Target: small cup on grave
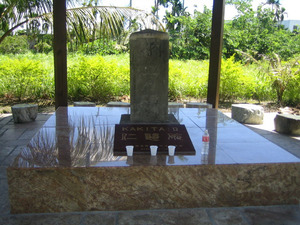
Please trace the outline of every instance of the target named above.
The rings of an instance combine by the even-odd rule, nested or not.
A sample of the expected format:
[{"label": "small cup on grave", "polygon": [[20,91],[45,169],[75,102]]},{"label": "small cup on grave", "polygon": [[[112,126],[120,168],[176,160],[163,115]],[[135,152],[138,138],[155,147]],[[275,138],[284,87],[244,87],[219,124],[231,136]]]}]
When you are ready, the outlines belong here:
[{"label": "small cup on grave", "polygon": [[152,145],[150,147],[151,152],[151,156],[156,156],[157,154],[157,152],[158,146]]},{"label": "small cup on grave", "polygon": [[169,156],[174,156],[175,152],[175,150],[176,146],[170,145],[168,147],[168,152]]},{"label": "small cup on grave", "polygon": [[133,152],[134,146],[128,145],[130,146],[126,146],[126,148],[127,156],[132,156],[133,154]]}]

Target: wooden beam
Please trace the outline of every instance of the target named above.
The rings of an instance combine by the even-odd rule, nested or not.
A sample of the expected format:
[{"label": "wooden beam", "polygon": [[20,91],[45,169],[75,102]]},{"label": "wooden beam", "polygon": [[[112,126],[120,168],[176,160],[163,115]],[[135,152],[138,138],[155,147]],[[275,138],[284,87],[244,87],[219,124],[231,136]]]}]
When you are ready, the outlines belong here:
[{"label": "wooden beam", "polygon": [[56,110],[59,106],[68,106],[67,97],[67,52],[66,45],[67,41],[66,30],[66,0],[53,0],[53,12],[54,34],[53,46],[54,56],[54,68],[55,90],[55,106]]},{"label": "wooden beam", "polygon": [[208,89],[207,98],[207,102],[213,105],[213,108],[218,108],[219,98],[220,73],[221,67],[222,50],[223,38],[224,20],[225,0],[214,0],[213,7],[212,29],[211,36],[210,60],[209,68]]}]

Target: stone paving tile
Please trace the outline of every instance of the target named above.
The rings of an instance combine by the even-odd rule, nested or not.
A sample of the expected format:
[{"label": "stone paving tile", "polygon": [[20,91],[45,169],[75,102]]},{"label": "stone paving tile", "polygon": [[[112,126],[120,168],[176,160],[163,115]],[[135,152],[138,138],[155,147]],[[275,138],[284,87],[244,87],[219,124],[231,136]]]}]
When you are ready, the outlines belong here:
[{"label": "stone paving tile", "polygon": [[0,154],[0,164],[1,166],[1,161],[3,161],[10,153],[11,155],[11,152],[16,148],[14,147],[4,146],[4,143],[1,143]]},{"label": "stone paving tile", "polygon": [[7,123],[11,122],[13,118],[11,117],[13,116],[7,116],[5,117],[1,117],[0,120],[0,127],[2,125],[6,125]]},{"label": "stone paving tile", "polygon": [[238,208],[213,208],[207,210],[210,217],[214,222],[214,224],[219,225],[227,224],[234,225],[250,225],[245,219],[241,213],[240,209]]},{"label": "stone paving tile", "polygon": [[82,225],[99,224],[112,225],[116,225],[116,223],[117,213],[109,212],[95,212],[93,213],[86,213],[83,218],[82,221]]},{"label": "stone paving tile", "polygon": [[251,225],[299,225],[300,223],[300,205],[298,206],[281,206],[259,207],[251,207],[242,209],[245,215],[245,216]]},{"label": "stone paving tile", "polygon": [[167,225],[172,224],[184,225],[182,224],[197,225],[199,224],[204,225],[211,225],[213,224],[210,220],[207,213],[206,213],[205,209],[182,209],[180,210],[164,210],[142,211],[137,211],[123,212],[119,213],[118,218],[118,223],[116,224],[123,225],[141,225],[139,224],[147,225],[162,224]]},{"label": "stone paving tile", "polygon": [[76,224],[81,225],[82,214],[76,213],[63,213],[59,214],[30,214],[12,215],[8,215],[0,216],[0,224],[11,225],[78,225]]},{"label": "stone paving tile", "polygon": [[270,206],[268,207],[249,207],[227,208],[212,208],[165,210],[157,210],[109,212],[94,212],[62,213],[28,214],[16,214],[14,215],[0,211],[0,224],[24,225],[31,224],[29,225],[41,224],[45,225],[50,224],[66,225],[73,224],[87,225],[91,224],[124,225],[131,225],[140,224],[147,225],[162,224],[166,225],[170,224],[174,225],[178,224],[183,225],[201,225],[205,224],[214,225],[236,225],[234,224],[247,225],[300,225],[300,215],[299,206]]},{"label": "stone paving tile", "polygon": [[10,211],[9,203],[9,199],[8,188],[7,179],[0,179],[0,214],[8,214]]},{"label": "stone paving tile", "polygon": [[1,128],[0,126],[0,139],[3,134],[4,134],[7,129],[5,128]]},{"label": "stone paving tile", "polygon": [[6,167],[12,164],[17,155],[21,152],[24,147],[25,146],[19,146],[15,148],[4,160],[1,165],[2,166]]},{"label": "stone paving tile", "polygon": [[19,139],[20,140],[28,140],[28,144],[29,142],[35,134],[39,131],[40,127],[37,128],[28,130],[21,135]]},{"label": "stone paving tile", "polygon": [[19,139],[19,138],[26,130],[26,128],[10,128],[12,129],[8,129],[2,134],[1,139],[1,141],[7,141],[14,140],[14,141]]},{"label": "stone paving tile", "polygon": [[11,140],[1,141],[2,143],[2,147],[15,147],[13,148],[20,146],[18,147],[23,147],[28,146],[26,145],[30,142],[29,141],[28,139],[20,139],[18,140]]},{"label": "stone paving tile", "polygon": [[43,126],[45,122],[46,121],[32,121],[34,122],[22,123],[17,123],[11,122],[4,126],[4,128],[11,129],[30,129],[39,128]]},{"label": "stone paving tile", "polygon": [[7,167],[0,166],[0,180],[3,179],[7,179],[6,168]]}]

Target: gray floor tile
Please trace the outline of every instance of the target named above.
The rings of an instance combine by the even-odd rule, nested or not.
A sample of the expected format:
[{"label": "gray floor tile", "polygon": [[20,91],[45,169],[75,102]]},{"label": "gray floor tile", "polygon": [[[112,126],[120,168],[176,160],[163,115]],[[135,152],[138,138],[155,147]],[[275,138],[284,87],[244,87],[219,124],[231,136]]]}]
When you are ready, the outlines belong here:
[{"label": "gray floor tile", "polygon": [[26,128],[20,128],[14,129],[10,128],[12,129],[8,129],[2,134],[1,139],[3,141],[11,141],[11,140],[13,141],[18,140],[21,135],[26,131]]},{"label": "gray floor tile", "polygon": [[258,207],[244,208],[243,210],[245,214],[246,219],[248,220],[251,225],[299,225],[300,223],[300,206],[271,206],[269,207]]},{"label": "gray floor tile", "polygon": [[6,167],[0,166],[0,181],[3,179],[7,179]]},{"label": "gray floor tile", "polygon": [[6,132],[7,128],[1,127],[1,124],[0,127],[0,139],[5,132]]},{"label": "gray floor tile", "polygon": [[213,208],[207,210],[210,217],[214,222],[214,224],[219,225],[229,224],[232,225],[249,225],[249,224],[244,218],[239,208]]},{"label": "gray floor tile", "polygon": [[23,129],[37,128],[42,127],[46,121],[42,120],[37,120],[35,121],[23,123],[15,123],[12,121],[10,122],[6,125],[3,127],[10,129],[18,129],[25,128]]},{"label": "gray floor tile", "polygon": [[18,147],[16,146],[25,147],[29,142],[29,140],[27,139],[21,139],[17,140],[9,140],[1,142],[4,144],[1,146],[8,147]]},{"label": "gray floor tile", "polygon": [[7,179],[0,179],[0,214],[9,214],[10,211],[9,200],[8,188]]},{"label": "gray floor tile", "polygon": [[6,158],[10,153],[11,155],[11,152],[16,148],[14,147],[5,146],[1,145],[0,152],[0,162]]},{"label": "gray floor tile", "polygon": [[81,224],[81,219],[82,215],[80,214],[64,213],[66,214],[33,214],[35,215],[30,214],[26,215],[27,214],[17,215],[13,215],[0,217],[0,224],[11,225],[77,225]]},{"label": "gray floor tile", "polygon": [[21,151],[24,147],[25,145],[23,146],[19,146],[13,149],[13,150],[4,160],[1,165],[1,166],[5,167],[10,166],[15,159],[16,157]]},{"label": "gray floor tile", "polygon": [[12,119],[12,116],[3,116],[5,117],[1,117],[0,120],[0,126],[3,125],[5,125],[12,121],[13,117]]},{"label": "gray floor tile", "polygon": [[116,223],[116,221],[117,213],[105,212],[96,212],[94,213],[88,213],[83,217],[82,224],[85,225],[90,225],[94,224],[95,225],[99,224],[108,225],[115,225]]},{"label": "gray floor tile", "polygon": [[162,210],[144,211],[124,212],[120,213],[118,217],[118,225],[141,225],[139,224],[147,225],[154,225],[158,224],[171,225],[176,224],[181,225],[186,224],[193,225],[197,225],[201,224],[206,225],[211,225],[212,223],[209,218],[205,210],[206,209],[183,209],[179,210]]}]

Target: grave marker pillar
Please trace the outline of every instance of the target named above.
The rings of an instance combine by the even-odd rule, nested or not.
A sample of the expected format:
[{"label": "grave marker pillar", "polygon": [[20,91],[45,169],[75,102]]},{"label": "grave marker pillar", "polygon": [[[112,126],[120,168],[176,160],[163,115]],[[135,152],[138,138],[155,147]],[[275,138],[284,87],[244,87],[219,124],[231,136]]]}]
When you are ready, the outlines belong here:
[{"label": "grave marker pillar", "polygon": [[145,30],[134,33],[130,36],[130,90],[131,110],[130,121],[134,123],[164,123],[168,121],[168,89],[169,45],[169,37],[168,33],[151,30]]}]

